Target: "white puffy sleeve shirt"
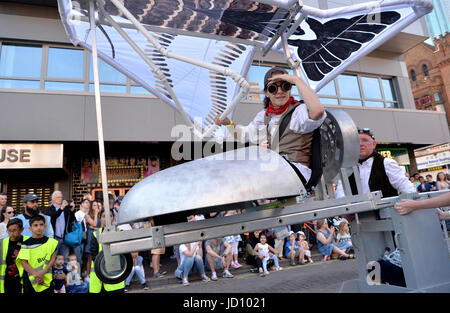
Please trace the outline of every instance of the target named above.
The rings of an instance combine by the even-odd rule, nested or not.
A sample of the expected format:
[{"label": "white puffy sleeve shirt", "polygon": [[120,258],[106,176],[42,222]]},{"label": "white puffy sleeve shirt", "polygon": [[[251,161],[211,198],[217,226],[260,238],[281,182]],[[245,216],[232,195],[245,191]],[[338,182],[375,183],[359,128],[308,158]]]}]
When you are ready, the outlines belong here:
[{"label": "white puffy sleeve shirt", "polygon": [[[301,134],[312,132],[322,124],[327,116],[325,111],[318,120],[313,120],[309,118],[306,104],[299,104],[294,111],[292,115],[289,127],[293,132]],[[239,126],[242,134],[242,138],[245,142],[249,141],[253,143],[267,143],[267,137],[265,142],[261,142],[261,135],[265,134],[266,132],[264,121],[265,110],[261,110],[247,126]],[[277,130],[277,127],[280,123],[281,113],[280,115],[270,114],[270,120],[268,125],[271,136],[273,136]]]},{"label": "white puffy sleeve shirt", "polygon": [[[313,120],[309,118],[307,106],[304,103],[297,106],[292,114],[292,115],[289,127],[295,133],[301,134],[310,133],[322,125],[327,116],[325,111],[318,120]],[[238,126],[241,131],[241,138],[237,138],[242,142],[250,142],[256,144],[268,145],[266,126],[264,123],[264,118],[266,110],[261,110],[247,126]],[[268,129],[272,137],[274,136],[280,123],[281,115],[269,114],[270,120],[268,125]],[[308,182],[311,175],[311,170],[307,167],[300,163],[294,163]]]}]

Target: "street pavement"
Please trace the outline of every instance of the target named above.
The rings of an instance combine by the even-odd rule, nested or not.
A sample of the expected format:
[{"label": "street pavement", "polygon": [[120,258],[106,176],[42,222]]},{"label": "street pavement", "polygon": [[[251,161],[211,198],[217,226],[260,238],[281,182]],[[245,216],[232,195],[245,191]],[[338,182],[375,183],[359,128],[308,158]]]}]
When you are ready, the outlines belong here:
[{"label": "street pavement", "polygon": [[201,282],[198,274],[190,278],[190,286],[184,286],[178,282],[177,278],[159,279],[148,279],[150,290],[145,291],[139,286],[133,286],[127,293],[336,293],[340,291],[341,286],[344,281],[358,278],[356,260],[348,260],[344,261],[336,260],[335,261],[319,262],[304,265],[290,266],[287,261],[281,262],[284,270],[280,271],[273,270],[265,277],[260,277],[259,274],[250,272],[251,267],[247,266],[243,268],[230,271],[236,276],[233,278],[221,278],[221,271],[218,271],[219,281]]}]

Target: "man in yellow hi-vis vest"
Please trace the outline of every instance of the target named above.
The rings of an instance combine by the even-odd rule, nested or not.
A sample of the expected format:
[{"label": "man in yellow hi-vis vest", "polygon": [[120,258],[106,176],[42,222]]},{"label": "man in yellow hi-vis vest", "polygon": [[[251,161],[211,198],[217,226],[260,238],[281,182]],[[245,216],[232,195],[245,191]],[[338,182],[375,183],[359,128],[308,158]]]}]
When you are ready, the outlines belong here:
[{"label": "man in yellow hi-vis vest", "polygon": [[23,290],[25,294],[42,293],[53,293],[53,279],[51,270],[55,260],[55,251],[58,244],[57,240],[43,236],[46,226],[46,220],[44,216],[40,215],[36,215],[30,219],[30,229],[32,233],[32,237],[24,241],[16,260],[16,264],[19,270],[19,273],[22,278]]},{"label": "man in yellow hi-vis vest", "polygon": [[[98,240],[100,235],[103,231],[106,225],[105,211],[104,213],[103,209],[100,214],[101,218],[101,227],[99,230],[94,232],[94,236],[91,237],[90,248],[90,253],[92,256],[92,260],[89,283],[89,293],[123,293],[125,288],[125,277],[122,282],[114,284],[110,284],[104,283],[98,278],[95,272],[94,265],[94,261],[96,257],[102,250],[102,244]],[[114,217],[111,210],[111,223]]]},{"label": "man in yellow hi-vis vest", "polygon": [[7,225],[8,237],[0,241],[0,293],[4,293],[8,295],[14,295],[22,293],[22,286],[19,271],[16,265],[16,258],[20,250],[24,240],[28,240],[29,236],[22,236],[23,226],[22,220],[18,219],[10,219]]}]

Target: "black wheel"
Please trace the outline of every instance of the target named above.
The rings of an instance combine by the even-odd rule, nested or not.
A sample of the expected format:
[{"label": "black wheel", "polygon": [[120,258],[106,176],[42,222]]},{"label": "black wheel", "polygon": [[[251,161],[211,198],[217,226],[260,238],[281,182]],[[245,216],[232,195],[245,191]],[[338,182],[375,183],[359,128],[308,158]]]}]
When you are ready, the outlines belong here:
[{"label": "black wheel", "polygon": [[102,250],[96,257],[94,262],[94,266],[95,272],[98,278],[104,283],[110,284],[114,284],[119,283],[125,280],[131,272],[133,264],[133,260],[132,259],[131,254],[125,254],[119,255],[120,259],[120,270],[111,272],[106,271],[104,252]]}]

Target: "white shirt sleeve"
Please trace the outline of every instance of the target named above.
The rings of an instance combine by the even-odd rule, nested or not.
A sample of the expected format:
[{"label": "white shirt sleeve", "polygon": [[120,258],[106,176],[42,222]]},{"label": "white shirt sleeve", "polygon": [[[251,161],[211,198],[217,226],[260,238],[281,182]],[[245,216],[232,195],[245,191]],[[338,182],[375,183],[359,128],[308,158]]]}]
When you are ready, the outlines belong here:
[{"label": "white shirt sleeve", "polygon": [[305,104],[301,104],[297,106],[293,113],[290,124],[290,128],[293,132],[302,134],[306,133],[310,133],[319,127],[320,127],[326,118],[327,115],[325,111],[322,115],[318,120],[313,120],[309,118],[308,113],[307,107]]},{"label": "white shirt sleeve", "polygon": [[403,193],[408,193],[417,191],[414,185],[410,181],[405,175],[402,169],[394,159],[385,158],[384,161],[385,170],[391,184],[398,192]]},{"label": "white shirt sleeve", "polygon": [[[246,126],[240,125],[236,126],[240,129],[241,134],[241,138],[237,138],[242,142],[247,142],[256,143],[261,144],[259,143],[267,142],[267,136],[266,127],[264,124],[264,120],[265,110],[261,110],[263,111],[258,112],[254,119]],[[228,137],[233,136],[227,132]]]},{"label": "white shirt sleeve", "polygon": [[342,182],[343,181],[339,180],[337,186],[337,188],[335,192],[335,197],[336,199],[344,197],[344,192]]}]

